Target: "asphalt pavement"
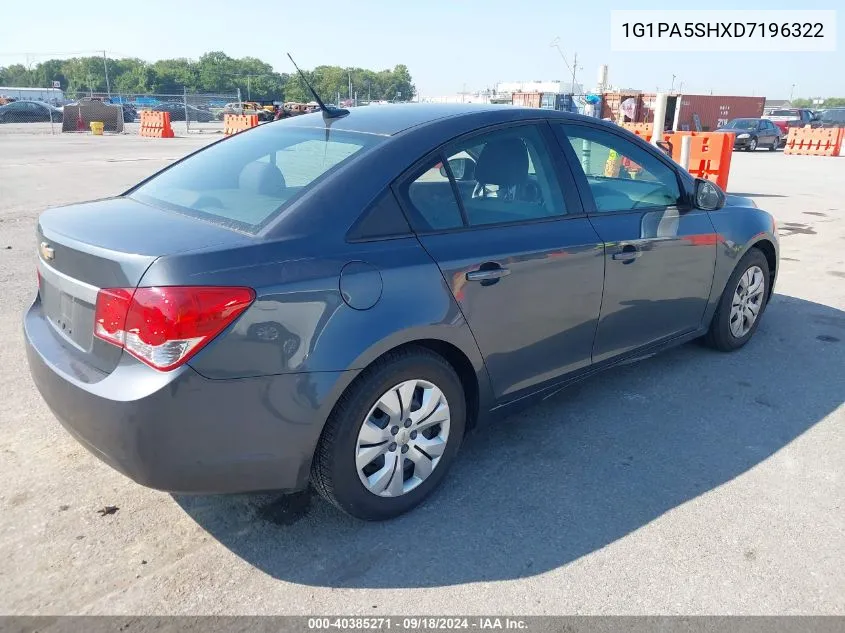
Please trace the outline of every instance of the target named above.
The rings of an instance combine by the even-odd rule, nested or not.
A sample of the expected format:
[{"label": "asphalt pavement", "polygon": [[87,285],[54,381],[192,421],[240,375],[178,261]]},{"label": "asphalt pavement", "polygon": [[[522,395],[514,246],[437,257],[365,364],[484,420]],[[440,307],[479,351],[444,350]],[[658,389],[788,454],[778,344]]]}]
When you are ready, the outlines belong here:
[{"label": "asphalt pavement", "polygon": [[729,191],[750,196],[776,216],[781,230],[782,262],[776,294],[754,339],[741,351],[726,355],[692,344],[604,374],[470,436],[443,487],[421,508],[395,521],[370,525],[346,517],[314,495],[175,496],[142,488],[95,459],[60,427],[37,393],[27,373],[20,320],[36,289],[34,230],[38,213],[48,206],[113,195],[217,136],[165,139],[17,134],[0,135],[0,559],[0,614],[845,614],[845,257],[845,158],[785,156],[780,152],[734,153]]}]

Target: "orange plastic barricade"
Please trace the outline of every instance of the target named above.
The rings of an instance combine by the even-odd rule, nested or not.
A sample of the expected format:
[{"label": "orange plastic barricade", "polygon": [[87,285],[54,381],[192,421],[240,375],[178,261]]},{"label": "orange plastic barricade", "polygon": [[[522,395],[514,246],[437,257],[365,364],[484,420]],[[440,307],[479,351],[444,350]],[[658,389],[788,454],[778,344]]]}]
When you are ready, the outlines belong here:
[{"label": "orange plastic barricade", "polygon": [[808,126],[800,128],[790,128],[785,146],[784,153],[790,155],[804,155],[835,156],[839,155],[843,139],[843,128],[818,128],[814,129]]},{"label": "orange plastic barricade", "polygon": [[173,130],[170,126],[170,112],[156,112],[148,110],[141,110],[141,128],[140,135],[152,138],[174,138]]},{"label": "orange plastic barricade", "polygon": [[733,133],[701,133],[678,132],[664,135],[664,139],[672,146],[672,157],[676,162],[680,162],[681,142],[681,136],[691,136],[689,171],[693,176],[716,182],[723,190],[727,190],[728,179],[733,151],[733,146],[735,137]]},{"label": "orange plastic barricade", "polygon": [[636,135],[641,137],[648,141],[650,141],[652,137],[654,127],[652,123],[622,123],[620,126]]},{"label": "orange plastic barricade", "polygon": [[246,130],[258,126],[258,115],[236,115],[228,114],[224,116],[224,134],[228,136],[229,135],[235,134]]},{"label": "orange plastic barricade", "polygon": [[840,152],[843,134],[843,128],[819,128],[814,131],[814,140],[818,143],[814,148],[814,155],[825,156],[838,156]]}]

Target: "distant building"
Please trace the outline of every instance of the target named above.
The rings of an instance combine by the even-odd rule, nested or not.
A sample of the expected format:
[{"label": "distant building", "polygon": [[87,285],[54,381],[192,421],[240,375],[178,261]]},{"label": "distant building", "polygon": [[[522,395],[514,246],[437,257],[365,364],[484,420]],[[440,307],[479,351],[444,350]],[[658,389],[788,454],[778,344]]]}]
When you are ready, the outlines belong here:
[{"label": "distant building", "polygon": [[475,93],[459,93],[451,95],[420,97],[418,102],[425,103],[473,103],[488,104],[492,102],[491,95],[485,92],[477,92]]},{"label": "distant building", "polygon": [[511,94],[515,92],[536,92],[548,94],[584,94],[583,85],[576,82],[573,85],[570,81],[550,80],[548,81],[530,81],[500,82],[496,84],[495,92],[499,94]]},{"label": "distant building", "polygon": [[772,111],[780,109],[789,109],[792,105],[790,100],[774,100],[766,99],[764,106],[764,113],[768,114]]}]

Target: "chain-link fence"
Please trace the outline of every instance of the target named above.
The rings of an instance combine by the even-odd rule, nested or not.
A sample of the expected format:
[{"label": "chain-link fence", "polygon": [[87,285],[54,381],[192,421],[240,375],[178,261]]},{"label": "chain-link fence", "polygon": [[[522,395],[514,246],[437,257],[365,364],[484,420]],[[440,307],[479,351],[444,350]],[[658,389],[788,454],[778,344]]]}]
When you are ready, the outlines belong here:
[{"label": "chain-link fence", "polygon": [[223,133],[225,114],[258,113],[261,121],[273,120],[273,111],[262,105],[242,102],[239,94],[203,94],[184,92],[180,94],[144,94],[80,92],[76,93],[47,89],[25,89],[0,91],[0,124],[7,124],[3,132],[55,134],[62,132],[92,132],[91,123],[103,123],[105,133],[138,133],[141,112],[145,110],[169,112],[172,127],[177,134],[198,133]]}]

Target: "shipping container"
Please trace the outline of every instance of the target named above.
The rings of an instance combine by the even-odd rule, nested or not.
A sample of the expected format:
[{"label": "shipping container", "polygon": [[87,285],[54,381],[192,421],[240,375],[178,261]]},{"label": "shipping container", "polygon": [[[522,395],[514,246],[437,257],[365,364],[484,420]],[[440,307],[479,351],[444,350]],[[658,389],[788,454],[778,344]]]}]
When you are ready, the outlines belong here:
[{"label": "shipping container", "polygon": [[[643,118],[645,110],[643,103],[643,94],[635,91],[625,91],[623,92],[607,92],[603,94],[602,103],[601,118],[608,118],[618,122],[643,122]],[[622,115],[620,111],[621,104],[629,99],[634,99],[633,117]]]},{"label": "shipping container", "polygon": [[543,94],[538,92],[534,93],[516,92],[512,94],[512,104],[525,107],[530,107],[539,108],[541,105],[541,101]]},{"label": "shipping container", "polygon": [[766,97],[727,96],[711,95],[683,95],[679,98],[680,104],[680,111],[678,117],[678,130],[696,130],[695,120],[696,116],[700,121],[703,131],[712,131],[725,124],[730,120],[736,118],[757,118],[762,116]]},{"label": "shipping container", "polygon": [[[714,130],[734,118],[756,118],[762,116],[766,97],[727,96],[721,95],[669,95],[664,128],[671,128],[674,121],[676,108],[680,108],[677,119],[679,130],[695,130],[697,117],[704,132]],[[620,119],[624,122],[653,123],[653,106],[656,93],[612,92],[603,94],[602,118],[610,118],[615,121],[620,121],[619,114],[620,104],[631,97],[635,100],[634,116]]]}]

